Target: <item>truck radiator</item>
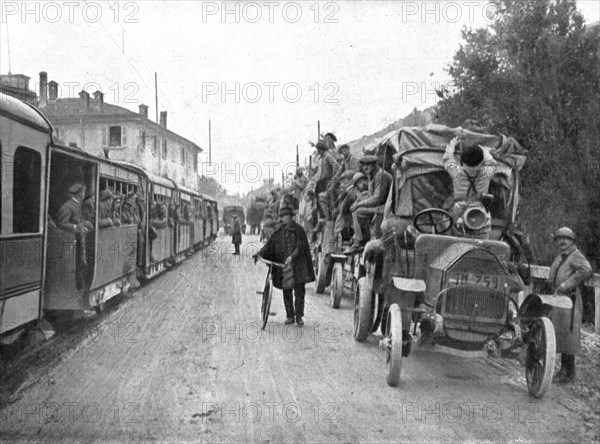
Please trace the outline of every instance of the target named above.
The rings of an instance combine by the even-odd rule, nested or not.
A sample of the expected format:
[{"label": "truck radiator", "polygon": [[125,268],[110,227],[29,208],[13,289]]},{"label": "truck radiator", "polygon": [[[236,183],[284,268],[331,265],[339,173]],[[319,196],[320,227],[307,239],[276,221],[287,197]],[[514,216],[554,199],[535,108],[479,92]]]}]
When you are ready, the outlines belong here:
[{"label": "truck radiator", "polygon": [[456,286],[448,288],[442,301],[442,316],[452,319],[476,320],[480,322],[499,321],[503,323],[506,317],[507,303],[503,293],[496,290],[474,286]]}]

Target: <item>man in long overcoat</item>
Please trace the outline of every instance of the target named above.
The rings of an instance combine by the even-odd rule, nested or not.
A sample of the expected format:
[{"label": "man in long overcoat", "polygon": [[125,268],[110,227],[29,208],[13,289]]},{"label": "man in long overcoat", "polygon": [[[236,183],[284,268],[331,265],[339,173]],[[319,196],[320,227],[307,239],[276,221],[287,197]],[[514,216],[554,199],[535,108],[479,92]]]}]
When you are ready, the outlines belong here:
[{"label": "man in long overcoat", "polygon": [[552,264],[549,272],[548,283],[554,293],[570,296],[573,301],[573,308],[567,309],[552,307],[551,318],[556,330],[556,352],[561,354],[561,368],[556,377],[558,382],[567,383],[572,381],[575,377],[575,356],[580,350],[580,332],[582,316],[582,298],[578,287],[592,275],[591,265],[575,245],[575,234],[569,227],[563,227],[558,229],[554,235],[554,243],[559,253]]},{"label": "man in long overcoat", "polygon": [[280,210],[280,217],[283,223],[273,234],[269,240],[255,256],[255,261],[258,255],[270,261],[292,266],[294,284],[293,289],[283,289],[283,271],[280,267],[273,267],[273,286],[282,289],[287,318],[285,324],[291,324],[295,321],[300,326],[304,325],[305,284],[315,280],[314,272],[308,240],[305,232],[302,227],[293,220],[294,213],[291,207],[285,207]]},{"label": "man in long overcoat", "polygon": [[241,228],[240,224],[236,215],[233,216],[232,237],[232,242],[235,246],[235,250],[234,255],[240,255],[240,245],[242,242],[242,235]]}]

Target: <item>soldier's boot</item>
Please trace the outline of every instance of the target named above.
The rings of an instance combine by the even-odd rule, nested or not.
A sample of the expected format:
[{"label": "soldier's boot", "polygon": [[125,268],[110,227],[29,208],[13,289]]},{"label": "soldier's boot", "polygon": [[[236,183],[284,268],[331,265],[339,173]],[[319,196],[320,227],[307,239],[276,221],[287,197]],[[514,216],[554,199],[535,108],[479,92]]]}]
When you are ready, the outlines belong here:
[{"label": "soldier's boot", "polygon": [[[572,382],[575,378],[575,355],[569,354],[561,354],[561,359],[562,363],[561,372],[564,367],[566,372],[559,378],[558,383],[568,383]],[[564,361],[563,359],[564,356]]]},{"label": "soldier's boot", "polygon": [[568,355],[567,355],[563,353],[561,355],[561,367],[559,371],[554,376],[553,381],[557,382],[566,377],[568,364],[567,363],[568,359]]}]

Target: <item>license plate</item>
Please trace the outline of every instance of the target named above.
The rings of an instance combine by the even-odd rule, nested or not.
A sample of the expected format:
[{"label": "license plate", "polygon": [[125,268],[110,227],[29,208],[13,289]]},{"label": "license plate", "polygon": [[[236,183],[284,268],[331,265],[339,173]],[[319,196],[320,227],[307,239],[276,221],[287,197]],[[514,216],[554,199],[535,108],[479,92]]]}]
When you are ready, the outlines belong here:
[{"label": "license plate", "polygon": [[449,286],[465,285],[480,286],[495,289],[500,289],[503,283],[501,277],[492,275],[479,274],[465,273],[458,272],[452,274],[448,281]]}]

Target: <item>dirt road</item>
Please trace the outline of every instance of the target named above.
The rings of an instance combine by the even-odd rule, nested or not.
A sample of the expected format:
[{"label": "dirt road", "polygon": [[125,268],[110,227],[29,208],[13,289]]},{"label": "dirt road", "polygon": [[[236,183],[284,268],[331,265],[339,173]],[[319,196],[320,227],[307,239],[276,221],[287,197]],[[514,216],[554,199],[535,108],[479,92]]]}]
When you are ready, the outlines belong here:
[{"label": "dirt road", "polygon": [[276,290],[272,310],[277,313],[264,332],[259,327],[260,298],[255,291],[261,288],[267,268],[250,260],[257,238],[245,236],[245,257],[231,256],[232,246],[225,237],[208,250],[197,254],[123,299],[117,306],[14,361],[1,380],[0,440],[83,442],[108,441],[271,442],[395,442],[473,441],[582,442],[586,439],[581,402],[568,396],[561,388],[553,385],[543,400],[529,398],[522,369],[516,362],[488,358],[466,359],[417,349],[403,363],[402,385],[396,389],[386,386],[384,354],[374,337],[362,345],[353,341],[351,301],[345,297],[339,310],[330,309],[328,296],[314,294],[314,284],[308,285],[305,327],[284,326],[285,314],[280,292]]}]

